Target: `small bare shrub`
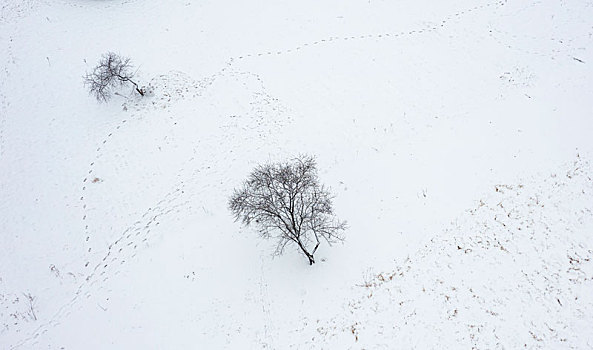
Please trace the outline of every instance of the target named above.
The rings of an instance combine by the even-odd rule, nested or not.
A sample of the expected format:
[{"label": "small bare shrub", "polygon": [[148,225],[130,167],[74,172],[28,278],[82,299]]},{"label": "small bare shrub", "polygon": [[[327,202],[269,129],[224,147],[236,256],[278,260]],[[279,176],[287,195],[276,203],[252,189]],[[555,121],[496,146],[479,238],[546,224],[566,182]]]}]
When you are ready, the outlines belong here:
[{"label": "small bare shrub", "polygon": [[35,303],[36,297],[33,296],[29,293],[23,293],[27,301],[28,305],[27,314],[30,318],[31,319],[37,321],[37,316],[35,312]]},{"label": "small bare shrub", "polygon": [[99,102],[107,102],[117,88],[129,84],[133,84],[134,88],[141,96],[145,95],[144,90],[138,86],[136,82],[132,80],[134,76],[133,67],[130,62],[129,58],[121,56],[112,52],[108,52],[102,56],[99,62],[91,73],[87,73],[84,77],[84,83],[89,89],[89,93],[93,95]]}]

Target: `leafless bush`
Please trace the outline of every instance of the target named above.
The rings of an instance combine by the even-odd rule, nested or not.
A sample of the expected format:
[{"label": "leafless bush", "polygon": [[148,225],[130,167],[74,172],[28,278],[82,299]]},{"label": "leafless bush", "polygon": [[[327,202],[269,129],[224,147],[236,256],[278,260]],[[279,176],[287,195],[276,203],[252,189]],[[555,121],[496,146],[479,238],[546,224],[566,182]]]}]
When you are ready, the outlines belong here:
[{"label": "leafless bush", "polygon": [[121,56],[112,52],[108,52],[102,56],[99,62],[91,73],[87,73],[84,77],[84,83],[89,89],[90,94],[94,95],[99,102],[106,102],[110,99],[116,88],[121,87],[129,83],[133,85],[135,90],[143,97],[145,93],[144,90],[138,86],[138,84],[132,80],[134,76],[133,67],[130,62],[129,58]]},{"label": "leafless bush", "polygon": [[37,317],[35,311],[35,303],[36,297],[33,296],[29,293],[23,293],[28,303],[27,315],[33,320],[37,321]]},{"label": "leafless bush", "polygon": [[257,166],[244,183],[242,189],[236,189],[229,201],[229,208],[233,214],[236,221],[240,221],[247,226],[254,222],[259,227],[261,235],[265,238],[278,238],[278,244],[276,253],[281,254],[287,244],[291,242],[297,245],[301,252],[308,258],[310,265],[315,263],[314,256],[322,238],[330,244],[343,240],[343,232],[346,227],[346,223],[336,219],[333,213],[332,202],[333,197],[325,187],[319,184],[318,179],[315,158],[310,156],[301,156],[285,163],[268,164]]}]

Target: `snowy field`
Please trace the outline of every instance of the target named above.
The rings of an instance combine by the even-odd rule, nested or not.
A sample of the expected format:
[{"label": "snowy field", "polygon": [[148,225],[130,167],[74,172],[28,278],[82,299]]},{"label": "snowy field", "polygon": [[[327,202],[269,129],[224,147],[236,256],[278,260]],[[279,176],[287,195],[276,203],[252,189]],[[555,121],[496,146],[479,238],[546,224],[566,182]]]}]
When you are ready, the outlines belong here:
[{"label": "snowy field", "polygon": [[[0,349],[593,349],[593,1],[398,0],[314,1],[0,0]],[[317,156],[320,180],[332,189],[337,217],[349,221],[344,244],[320,246],[313,267],[294,247],[274,258],[275,242],[261,239],[255,230],[234,222],[226,201],[258,163],[287,160],[302,153]],[[84,87],[82,78],[107,50],[131,57],[139,82],[150,92],[142,98],[128,87],[106,104],[97,103]]]}]

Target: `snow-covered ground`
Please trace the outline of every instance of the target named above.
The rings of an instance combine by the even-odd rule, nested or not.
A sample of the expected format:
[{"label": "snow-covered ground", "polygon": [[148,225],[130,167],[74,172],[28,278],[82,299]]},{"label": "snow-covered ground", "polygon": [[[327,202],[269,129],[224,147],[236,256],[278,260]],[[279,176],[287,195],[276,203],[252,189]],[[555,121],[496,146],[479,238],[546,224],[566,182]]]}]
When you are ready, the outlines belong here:
[{"label": "snow-covered ground", "polygon": [[[593,4],[589,1],[378,1],[147,1],[0,0],[0,349],[270,349],[593,348],[593,74]],[[274,242],[261,240],[255,231],[235,223],[226,207],[230,194],[258,163],[286,159],[302,153],[316,155],[322,182],[333,189],[337,216],[349,222],[344,245],[320,246],[314,267],[295,249],[273,258]],[[138,70],[137,79],[151,92],[142,99],[127,88],[105,105],[96,103],[82,85],[82,77],[109,50],[131,57]]]}]

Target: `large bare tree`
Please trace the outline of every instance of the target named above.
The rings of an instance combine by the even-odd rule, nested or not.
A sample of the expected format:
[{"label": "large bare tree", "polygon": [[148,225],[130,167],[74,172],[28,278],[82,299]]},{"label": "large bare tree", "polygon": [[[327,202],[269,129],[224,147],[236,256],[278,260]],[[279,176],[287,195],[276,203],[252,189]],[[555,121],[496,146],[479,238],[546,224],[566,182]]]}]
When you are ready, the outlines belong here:
[{"label": "large bare tree", "polygon": [[84,84],[89,88],[89,92],[96,97],[99,102],[105,102],[110,99],[114,90],[129,83],[133,85],[135,90],[143,97],[145,93],[133,79],[134,74],[132,65],[129,58],[120,56],[112,51],[102,55],[99,62],[91,73],[87,73],[84,77]]},{"label": "large bare tree", "polygon": [[310,265],[315,263],[314,255],[323,239],[330,244],[343,240],[343,232],[346,227],[346,223],[335,218],[333,211],[332,201],[333,197],[327,188],[319,184],[315,158],[311,156],[300,156],[290,161],[282,163],[269,163],[256,167],[240,189],[235,190],[229,201],[229,207],[236,221],[240,221],[247,226],[253,223],[258,227],[261,234],[264,238],[278,238],[277,254],[281,254],[288,243],[294,243],[308,259]]}]

